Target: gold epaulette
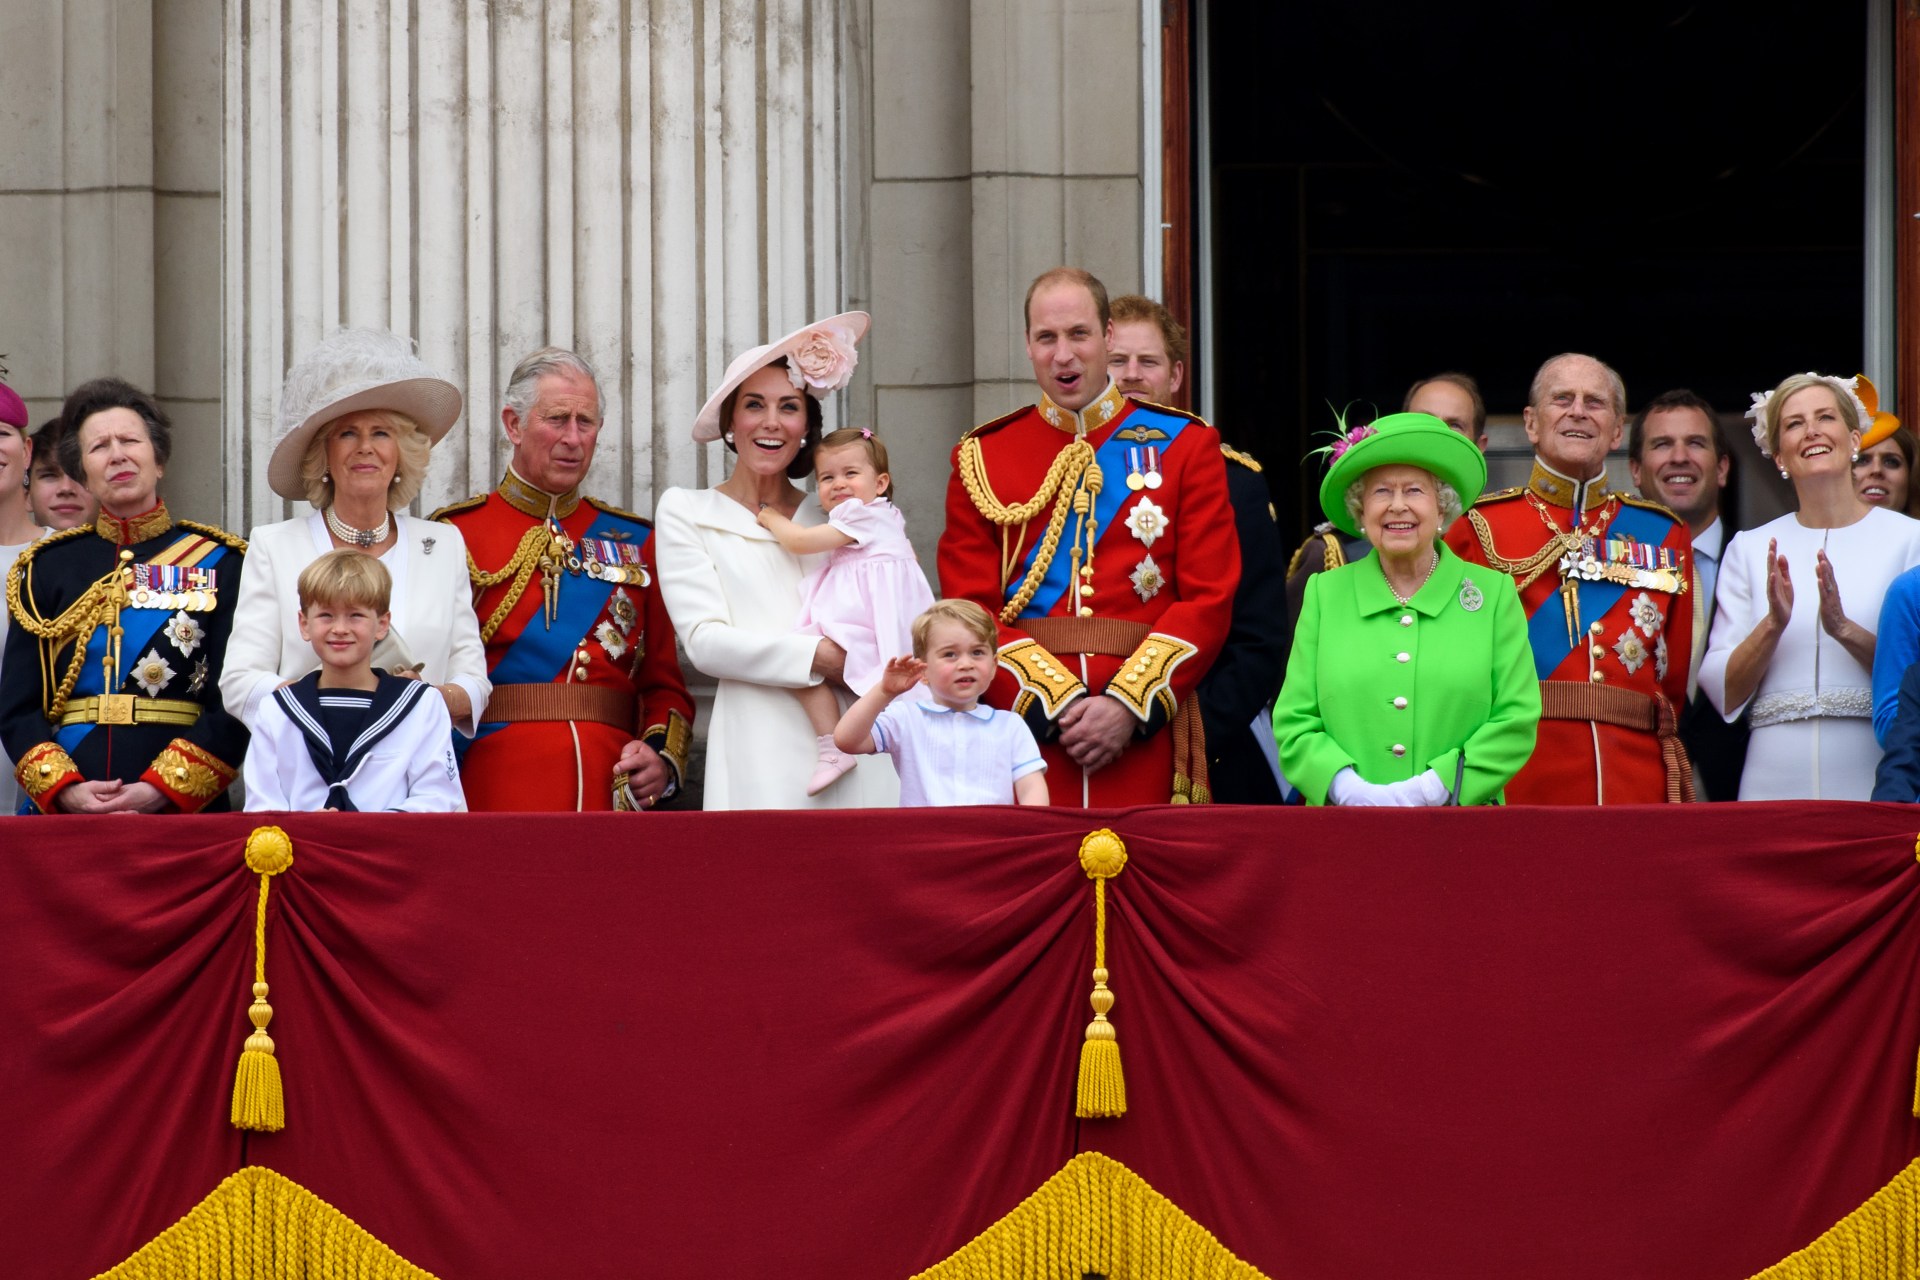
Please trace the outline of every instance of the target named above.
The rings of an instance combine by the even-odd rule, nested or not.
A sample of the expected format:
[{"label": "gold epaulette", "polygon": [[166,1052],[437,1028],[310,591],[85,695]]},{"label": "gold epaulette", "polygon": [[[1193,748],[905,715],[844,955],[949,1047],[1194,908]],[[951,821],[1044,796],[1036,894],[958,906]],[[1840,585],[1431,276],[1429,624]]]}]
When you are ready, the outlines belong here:
[{"label": "gold epaulette", "polygon": [[1653,511],[1666,517],[1677,525],[1683,523],[1679,516],[1668,507],[1655,501],[1616,490],[1612,496],[1618,497],[1625,504]]},{"label": "gold epaulette", "polygon": [[442,507],[431,513],[427,518],[432,521],[443,522],[450,516],[477,509],[485,504],[491,495],[490,491]]},{"label": "gold epaulette", "polygon": [[603,513],[631,521],[648,528],[652,528],[652,521],[635,513],[614,506],[599,499],[588,496],[584,500]]},{"label": "gold epaulette", "polygon": [[1526,486],[1515,486],[1483,494],[1473,500],[1470,505],[1477,506],[1494,501],[1505,500],[1517,497],[1526,492]]},{"label": "gold epaulette", "polygon": [[1344,566],[1346,562],[1344,549],[1339,538],[1329,524],[1324,523],[1315,529],[1312,535],[1295,550],[1290,558],[1283,577],[1290,579],[1298,572],[1304,563],[1308,551],[1318,545],[1323,557],[1322,569],[1330,570]]},{"label": "gold epaulette", "polygon": [[197,521],[185,519],[174,522],[179,526],[220,542],[233,549],[244,553],[249,548],[246,539],[216,526]]},{"label": "gold epaulette", "polygon": [[962,436],[962,440],[968,439],[989,433],[1006,425],[1025,414],[1033,405],[1025,405],[999,417],[971,428]]},{"label": "gold epaulette", "polygon": [[1223,442],[1220,446],[1222,454],[1225,458],[1242,466],[1257,474],[1263,473],[1263,465],[1251,456]]},{"label": "gold epaulette", "polygon": [[1205,419],[1196,413],[1176,407],[1148,401],[1135,401],[1138,406],[1173,416],[1184,418],[1191,422],[1203,426],[1212,426]]},{"label": "gold epaulette", "polygon": [[19,555],[14,562],[13,572],[18,572],[20,568],[30,563],[37,553],[42,549],[58,543],[93,533],[92,524],[83,525],[49,534],[28,545]]}]

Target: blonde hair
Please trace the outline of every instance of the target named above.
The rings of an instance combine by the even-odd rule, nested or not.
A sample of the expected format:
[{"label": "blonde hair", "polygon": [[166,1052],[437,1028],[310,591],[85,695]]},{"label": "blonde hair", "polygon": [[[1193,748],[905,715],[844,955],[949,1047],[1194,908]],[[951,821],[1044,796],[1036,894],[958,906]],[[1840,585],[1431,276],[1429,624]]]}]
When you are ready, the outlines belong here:
[{"label": "blonde hair", "polygon": [[993,618],[984,608],[970,600],[948,598],[938,600],[914,619],[911,630],[914,657],[924,661],[931,627],[937,622],[944,621],[956,623],[990,647],[997,646],[997,626]]},{"label": "blonde hair", "polygon": [[1768,457],[1776,457],[1779,451],[1780,419],[1786,400],[1803,390],[1815,387],[1823,388],[1832,395],[1849,432],[1859,435],[1864,429],[1853,396],[1841,392],[1835,385],[1835,379],[1812,373],[1790,375],[1780,383],[1766,400],[1764,426]]},{"label": "blonde hair", "polygon": [[392,582],[388,569],[376,558],[353,549],[337,549],[321,555],[300,572],[297,582],[298,600],[303,613],[317,604],[369,608],[380,614],[389,613]]},{"label": "blonde hair", "polygon": [[[358,410],[392,430],[397,452],[396,472],[386,504],[391,512],[407,507],[421,490],[428,467],[432,443],[412,418],[397,411],[382,409]],[[326,450],[338,418],[313,433],[302,460],[300,476],[306,499],[315,509],[324,509],[332,504],[334,485],[329,475]]]}]

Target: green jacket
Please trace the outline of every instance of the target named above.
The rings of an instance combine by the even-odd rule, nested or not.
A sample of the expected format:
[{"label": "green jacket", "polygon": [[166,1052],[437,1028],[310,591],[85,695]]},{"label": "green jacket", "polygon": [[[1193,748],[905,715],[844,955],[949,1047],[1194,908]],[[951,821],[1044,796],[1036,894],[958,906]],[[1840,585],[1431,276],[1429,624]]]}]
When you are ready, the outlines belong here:
[{"label": "green jacket", "polygon": [[1382,784],[1411,779],[1431,767],[1451,790],[1461,752],[1466,756],[1459,804],[1498,803],[1504,786],[1533,752],[1541,705],[1525,616],[1511,576],[1465,562],[1441,542],[1435,573],[1404,607],[1396,600],[1374,555],[1310,578],[1273,720],[1282,771],[1311,804],[1325,804],[1333,776],[1349,765],[1367,782]]}]

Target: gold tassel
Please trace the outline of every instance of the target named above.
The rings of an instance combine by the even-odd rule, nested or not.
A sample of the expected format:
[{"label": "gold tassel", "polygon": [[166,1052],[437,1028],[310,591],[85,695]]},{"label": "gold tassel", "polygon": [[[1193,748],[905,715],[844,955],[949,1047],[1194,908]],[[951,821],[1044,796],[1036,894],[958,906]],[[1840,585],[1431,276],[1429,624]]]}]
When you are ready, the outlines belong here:
[{"label": "gold tassel", "polygon": [[1083,839],[1078,856],[1086,875],[1094,881],[1096,909],[1094,987],[1090,1000],[1095,1016],[1087,1027],[1081,1050],[1076,1092],[1076,1115],[1081,1118],[1109,1118],[1126,1114],[1125,1086],[1116,1031],[1107,1016],[1115,1000],[1107,985],[1110,976],[1105,964],[1105,883],[1124,868],[1127,856],[1123,842],[1109,829],[1098,829]]},{"label": "gold tassel", "polygon": [[256,911],[254,1000],[247,1013],[254,1029],[245,1042],[237,1067],[230,1117],[235,1128],[260,1131],[280,1131],[286,1124],[280,1068],[273,1041],[266,1029],[274,1013],[267,1001],[269,989],[265,979],[266,919],[271,877],[287,870],[293,863],[291,839],[277,826],[261,826],[248,835],[244,854],[247,866],[260,877]]}]

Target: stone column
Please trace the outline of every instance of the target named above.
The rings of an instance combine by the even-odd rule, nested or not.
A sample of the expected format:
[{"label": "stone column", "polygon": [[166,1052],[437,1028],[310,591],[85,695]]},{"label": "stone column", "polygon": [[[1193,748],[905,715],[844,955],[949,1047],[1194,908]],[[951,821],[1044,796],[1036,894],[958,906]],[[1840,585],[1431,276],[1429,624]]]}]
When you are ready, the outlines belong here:
[{"label": "stone column", "polygon": [[1061,263],[1087,267],[1117,293],[1139,290],[1143,256],[1140,3],[1130,0],[854,0],[848,81],[853,93],[851,247],[849,293],[877,316],[869,360],[875,382],[872,402],[853,399],[854,413],[868,413],[889,444],[894,477],[913,538],[929,567],[942,522],[949,452],[965,429],[1015,408],[1034,394],[1021,317],[1025,289],[1035,274]]},{"label": "stone column", "polygon": [[688,435],[697,409],[733,354],[842,306],[841,15],[833,0],[548,0],[508,6],[483,0],[413,6],[382,0],[286,0],[227,7],[225,435],[235,463],[228,474],[228,517],[242,526],[283,517],[287,506],[266,490],[264,474],[281,377],[291,361],[340,324],[387,327],[417,337],[422,356],[464,389],[468,412],[436,453],[421,508],[490,488],[506,461],[498,399],[518,357],[546,342],[575,347],[600,371],[607,425],[588,486],[596,495],[649,512],[660,489],[718,480],[721,450],[692,445]]}]

